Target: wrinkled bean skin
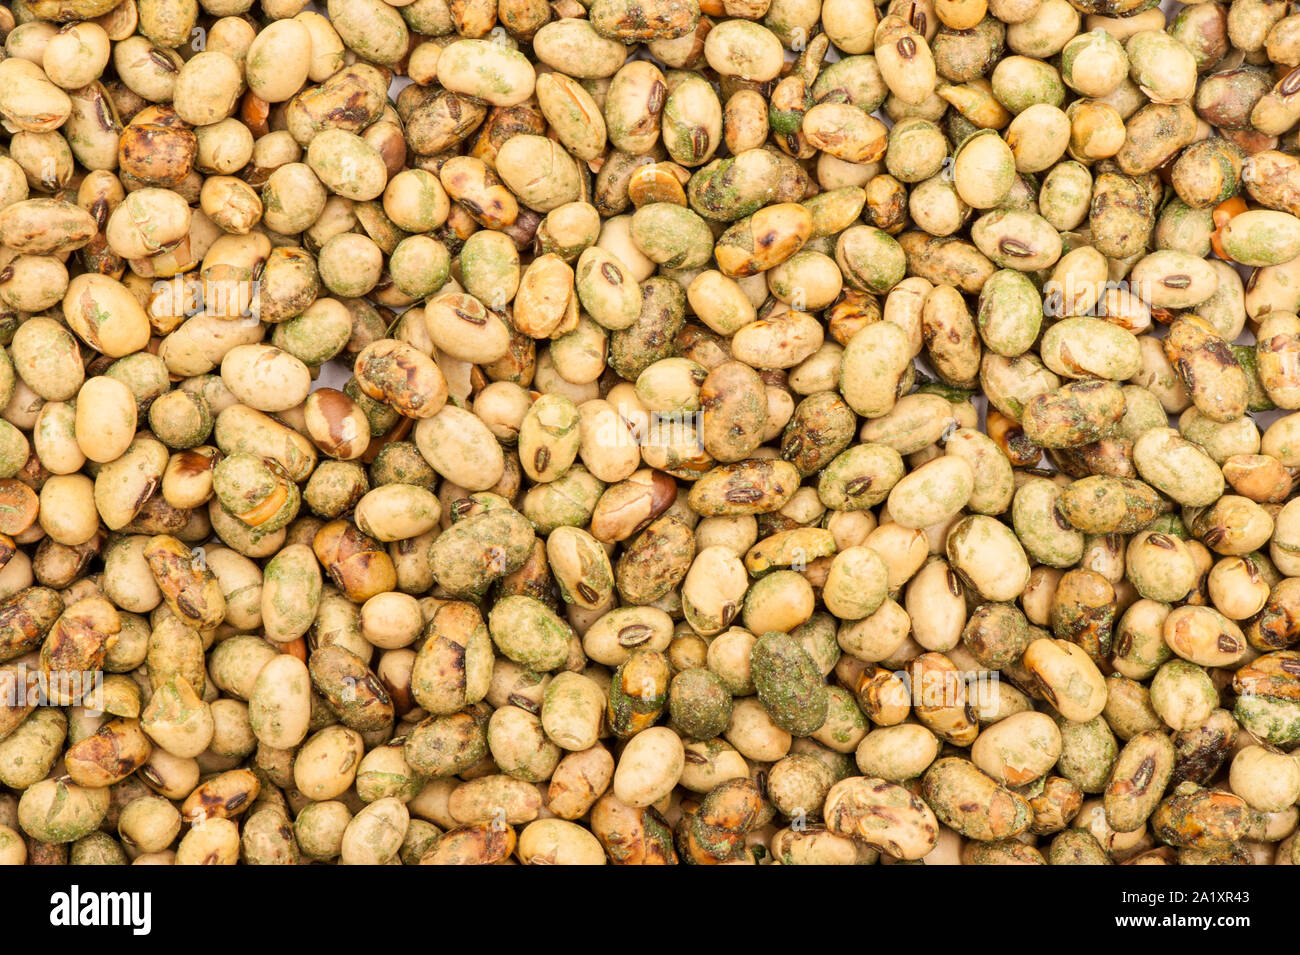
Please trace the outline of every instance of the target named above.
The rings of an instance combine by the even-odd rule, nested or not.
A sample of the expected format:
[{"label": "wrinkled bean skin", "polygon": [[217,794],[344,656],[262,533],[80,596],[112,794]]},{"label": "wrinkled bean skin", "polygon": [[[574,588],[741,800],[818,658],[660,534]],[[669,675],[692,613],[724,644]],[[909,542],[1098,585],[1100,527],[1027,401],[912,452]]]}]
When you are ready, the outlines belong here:
[{"label": "wrinkled bean skin", "polygon": [[938,761],[928,770],[922,781],[922,795],[939,819],[968,837],[982,841],[992,841],[1017,835],[1029,826],[1032,816],[1028,803],[1017,794],[1002,787],[967,761],[955,758],[946,758]]},{"label": "wrinkled bean skin", "polygon": [[836,784],[827,795],[824,812],[829,830],[836,834],[859,839],[899,859],[911,860],[922,858],[937,842],[938,829],[935,817],[926,803],[899,785],[880,779],[853,777]]}]

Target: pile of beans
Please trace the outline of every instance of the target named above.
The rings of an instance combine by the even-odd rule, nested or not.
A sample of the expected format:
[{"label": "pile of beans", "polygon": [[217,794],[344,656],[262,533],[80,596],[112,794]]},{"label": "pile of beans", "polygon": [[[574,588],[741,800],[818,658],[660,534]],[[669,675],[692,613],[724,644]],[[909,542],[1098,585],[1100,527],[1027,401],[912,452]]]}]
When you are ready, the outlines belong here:
[{"label": "pile of beans", "polygon": [[11,0],[0,22],[0,862],[39,864],[601,864],[1294,864],[1300,860],[1300,509],[1300,17],[1282,0],[1206,0],[1167,13],[1148,0],[353,0]]}]

